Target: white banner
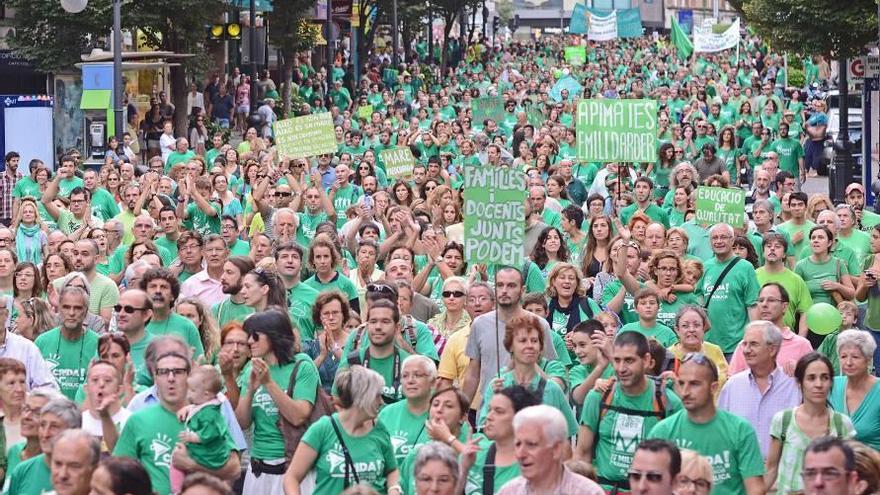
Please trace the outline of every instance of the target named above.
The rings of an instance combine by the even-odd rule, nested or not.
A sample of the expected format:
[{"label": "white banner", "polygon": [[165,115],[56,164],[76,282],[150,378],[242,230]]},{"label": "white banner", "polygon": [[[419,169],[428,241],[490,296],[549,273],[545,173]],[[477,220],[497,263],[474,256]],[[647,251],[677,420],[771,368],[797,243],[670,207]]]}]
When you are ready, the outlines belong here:
[{"label": "white banner", "polygon": [[615,10],[611,14],[603,17],[590,13],[588,20],[589,24],[588,31],[588,39],[596,41],[607,41],[616,39],[618,37],[617,22],[617,15]]},{"label": "white banner", "polygon": [[735,22],[724,32],[720,34],[713,33],[711,28],[709,29],[694,27],[694,52],[717,52],[736,47],[740,40],[740,22],[738,17]]}]

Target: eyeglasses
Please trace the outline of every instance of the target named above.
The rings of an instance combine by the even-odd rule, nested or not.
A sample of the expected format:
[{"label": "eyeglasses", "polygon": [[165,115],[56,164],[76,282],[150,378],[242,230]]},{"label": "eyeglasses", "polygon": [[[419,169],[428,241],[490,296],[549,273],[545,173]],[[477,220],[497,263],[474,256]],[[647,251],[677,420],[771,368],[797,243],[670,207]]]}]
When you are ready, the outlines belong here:
[{"label": "eyeglasses", "polygon": [[137,307],[129,305],[120,305],[118,304],[114,306],[114,310],[118,313],[123,311],[128,314],[132,314],[138,311],[144,311],[150,308],[142,307]]},{"label": "eyeglasses", "polygon": [[782,302],[782,299],[778,298],[766,297],[761,297],[757,299],[758,304],[759,303],[769,303]]},{"label": "eyeglasses", "polygon": [[628,471],[628,479],[632,482],[637,482],[644,478],[651,483],[659,483],[663,481],[663,473],[653,472],[644,472],[633,470]]},{"label": "eyeglasses", "polygon": [[818,476],[827,481],[834,481],[840,478],[845,473],[833,468],[813,469],[815,468],[807,468],[802,471],[801,475],[804,481],[815,479]]},{"label": "eyeglasses", "polygon": [[189,371],[185,368],[157,368],[154,375],[163,377],[171,375],[171,376],[180,375],[187,375]]},{"label": "eyeglasses", "polygon": [[465,292],[456,290],[454,291],[443,291],[442,293],[442,297],[447,298],[460,298],[465,296]]},{"label": "eyeglasses", "polygon": [[693,479],[683,476],[679,476],[677,480],[680,487],[689,487],[691,486],[695,488],[699,491],[706,492],[711,488],[711,481],[704,479]]}]

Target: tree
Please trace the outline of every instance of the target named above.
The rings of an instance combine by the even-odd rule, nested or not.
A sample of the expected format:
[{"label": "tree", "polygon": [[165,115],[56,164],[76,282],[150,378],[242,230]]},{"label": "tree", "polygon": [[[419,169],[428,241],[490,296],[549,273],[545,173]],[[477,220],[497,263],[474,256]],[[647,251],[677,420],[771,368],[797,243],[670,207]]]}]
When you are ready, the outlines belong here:
[{"label": "tree", "polygon": [[[101,39],[108,39],[112,28],[112,0],[90,0],[85,10],[77,14],[69,14],[62,9],[58,0],[6,0],[7,4],[19,13],[15,18],[16,34],[10,43],[14,52],[33,61],[41,71],[54,72],[72,68],[80,59],[81,54],[101,44]],[[131,1],[123,3],[122,28],[128,30],[140,29],[148,44],[156,48],[181,53],[202,54],[201,46],[205,40],[205,26],[219,17],[225,7],[224,0],[151,0],[147,1]],[[210,62],[206,57],[197,56],[181,60],[183,64],[170,67],[171,92],[175,108],[186,109],[186,74],[202,73]],[[182,111],[177,111],[175,125],[177,129],[186,129],[187,117]]]},{"label": "tree", "polygon": [[463,10],[472,8],[477,9],[481,4],[483,0],[429,0],[429,7],[442,18],[445,24],[444,28],[443,47],[441,61],[441,77],[445,76],[448,59],[449,36],[453,27],[455,20]]},{"label": "tree", "polygon": [[314,6],[314,0],[273,0],[273,10],[268,16],[269,25],[273,27],[269,31],[269,41],[281,51],[283,61],[282,70],[283,86],[281,94],[283,102],[283,115],[290,115],[291,109],[291,97],[292,77],[296,62],[297,53],[314,47],[319,33],[305,19],[306,12]]},{"label": "tree", "polygon": [[515,10],[512,0],[496,0],[495,5],[495,11],[499,18],[499,25],[505,26],[512,20],[514,16]]},{"label": "tree", "polygon": [[877,5],[874,0],[848,0],[844,2],[837,0],[742,0],[742,7],[748,22],[765,41],[769,42],[774,49],[813,54],[822,54],[833,53],[835,57],[851,57],[864,53],[866,44],[877,40]]}]

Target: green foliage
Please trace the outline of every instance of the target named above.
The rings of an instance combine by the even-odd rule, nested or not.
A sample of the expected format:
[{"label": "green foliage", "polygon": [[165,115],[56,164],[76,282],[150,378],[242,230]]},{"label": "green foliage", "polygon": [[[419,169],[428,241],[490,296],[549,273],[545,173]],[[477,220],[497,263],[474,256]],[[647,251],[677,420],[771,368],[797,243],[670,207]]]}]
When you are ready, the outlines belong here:
[{"label": "green foliage", "polygon": [[788,74],[788,86],[790,87],[803,88],[805,85],[805,75],[803,70],[801,69],[789,67]]},{"label": "green foliage", "polygon": [[307,50],[313,47],[317,39],[316,32],[303,24],[306,12],[314,6],[314,0],[273,0],[273,11],[269,13],[267,19],[270,26],[277,26],[281,29],[269,29],[269,39],[271,43],[285,53],[293,53]]},{"label": "green foliage", "polygon": [[742,6],[748,22],[763,39],[776,49],[813,54],[833,52],[834,54],[849,57],[863,53],[867,43],[877,40],[877,3],[873,0],[742,0]]},{"label": "green foliage", "polygon": [[495,4],[495,9],[500,21],[500,25],[507,25],[514,16],[514,6],[512,0],[497,0]]}]

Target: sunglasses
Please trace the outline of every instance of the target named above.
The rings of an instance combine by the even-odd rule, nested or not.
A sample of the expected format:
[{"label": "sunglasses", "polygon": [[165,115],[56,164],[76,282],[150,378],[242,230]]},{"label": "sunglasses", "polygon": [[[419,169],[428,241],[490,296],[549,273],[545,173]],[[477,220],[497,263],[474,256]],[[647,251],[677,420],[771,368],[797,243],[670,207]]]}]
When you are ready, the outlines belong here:
[{"label": "sunglasses", "polygon": [[137,307],[129,305],[120,305],[118,304],[114,306],[114,310],[118,313],[123,311],[128,314],[132,314],[138,311],[144,311],[149,308],[143,307]]},{"label": "sunglasses", "polygon": [[384,284],[380,284],[372,283],[368,284],[366,288],[367,292],[393,294],[397,292],[391,286]]},{"label": "sunglasses", "polygon": [[632,482],[637,482],[645,478],[648,482],[653,483],[659,483],[663,481],[663,474],[655,472],[643,472],[632,470],[628,472],[628,479]]},{"label": "sunglasses", "polygon": [[441,295],[445,298],[461,298],[465,296],[465,292],[456,290],[454,291],[443,291]]},{"label": "sunglasses", "polygon": [[277,192],[273,195],[276,197],[289,197],[293,194],[290,192]]}]

